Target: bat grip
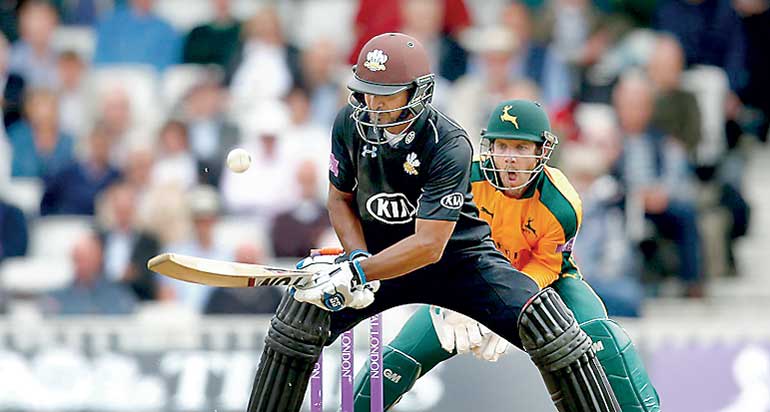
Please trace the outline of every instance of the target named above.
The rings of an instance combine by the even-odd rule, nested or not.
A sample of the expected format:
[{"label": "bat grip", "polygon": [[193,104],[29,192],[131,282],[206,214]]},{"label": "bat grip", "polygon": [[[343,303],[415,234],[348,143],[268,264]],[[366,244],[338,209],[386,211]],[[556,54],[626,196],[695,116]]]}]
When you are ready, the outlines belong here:
[{"label": "bat grip", "polygon": [[335,255],[339,255],[345,252],[342,248],[334,247],[327,247],[325,248],[311,249],[310,255],[313,256]]}]

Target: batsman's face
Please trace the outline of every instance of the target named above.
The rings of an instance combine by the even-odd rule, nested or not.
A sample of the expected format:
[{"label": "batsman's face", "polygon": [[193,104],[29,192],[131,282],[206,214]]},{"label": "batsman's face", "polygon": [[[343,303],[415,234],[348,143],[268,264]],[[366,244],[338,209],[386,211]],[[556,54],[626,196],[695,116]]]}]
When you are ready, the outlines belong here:
[{"label": "batsman's face", "polygon": [[408,91],[405,90],[395,94],[387,96],[365,94],[365,102],[367,107],[372,110],[381,111],[390,111],[385,113],[370,113],[370,121],[375,124],[385,124],[395,122],[399,117],[402,111],[403,110],[394,110],[406,106],[408,99]]},{"label": "batsman's face", "polygon": [[515,187],[523,184],[530,178],[531,174],[526,172],[534,169],[538,165],[537,150],[537,144],[531,141],[519,140],[496,139],[493,143],[491,149],[492,157],[495,167],[499,172],[500,180],[503,186],[508,187]]}]

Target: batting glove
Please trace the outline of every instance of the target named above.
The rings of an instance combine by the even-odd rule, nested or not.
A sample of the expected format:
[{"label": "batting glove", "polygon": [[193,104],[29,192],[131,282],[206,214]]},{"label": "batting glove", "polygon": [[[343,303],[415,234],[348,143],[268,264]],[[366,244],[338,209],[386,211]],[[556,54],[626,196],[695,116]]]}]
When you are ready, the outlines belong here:
[{"label": "batting glove", "polygon": [[374,301],[374,294],[379,288],[379,281],[367,282],[366,277],[360,265],[360,261],[367,258],[369,254],[363,251],[354,251],[347,255],[343,255],[334,257],[335,264],[329,264],[330,258],[312,256],[301,261],[297,268],[304,269],[317,268],[319,269],[307,283],[296,288],[293,295],[296,300],[314,304],[328,311],[337,311],[347,307],[358,309],[366,307]]}]

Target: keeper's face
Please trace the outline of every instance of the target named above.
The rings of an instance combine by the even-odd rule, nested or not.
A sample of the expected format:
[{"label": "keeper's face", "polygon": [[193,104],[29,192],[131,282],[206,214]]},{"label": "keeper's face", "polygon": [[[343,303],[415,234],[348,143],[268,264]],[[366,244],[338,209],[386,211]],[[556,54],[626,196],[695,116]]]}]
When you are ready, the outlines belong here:
[{"label": "keeper's face", "polygon": [[375,124],[386,124],[396,122],[403,110],[399,110],[406,106],[408,101],[409,91],[404,90],[395,94],[386,96],[379,95],[365,94],[365,102],[368,109],[384,113],[370,113],[369,116],[371,122]]},{"label": "keeper's face", "polygon": [[500,181],[504,187],[515,187],[523,184],[528,181],[531,175],[530,171],[534,170],[538,163],[538,145],[534,142],[523,140],[495,139],[491,147],[491,153],[495,168],[498,170]]}]

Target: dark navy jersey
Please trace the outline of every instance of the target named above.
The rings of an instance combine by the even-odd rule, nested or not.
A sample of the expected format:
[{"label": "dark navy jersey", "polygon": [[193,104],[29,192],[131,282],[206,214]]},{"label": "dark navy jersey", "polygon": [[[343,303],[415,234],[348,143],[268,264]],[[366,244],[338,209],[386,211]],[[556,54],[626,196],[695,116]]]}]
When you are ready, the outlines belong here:
[{"label": "dark navy jersey", "polygon": [[[332,132],[332,149],[329,172],[330,182],[340,191],[354,194],[356,211],[360,218],[369,252],[376,253],[415,233],[415,219],[453,221],[457,222],[445,252],[457,251],[477,246],[481,240],[490,236],[490,228],[479,217],[471,195],[470,177],[472,149],[465,131],[435,109],[428,107],[394,146],[388,143],[377,145],[366,143],[358,134],[350,106],[338,112]],[[376,141],[381,129],[365,128],[371,141]]]}]

